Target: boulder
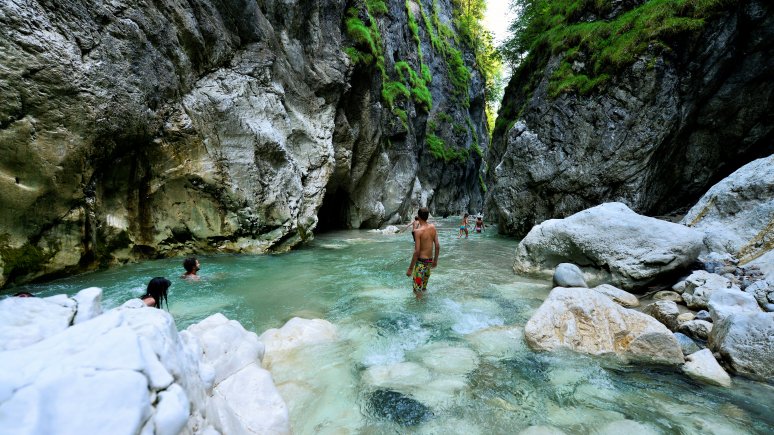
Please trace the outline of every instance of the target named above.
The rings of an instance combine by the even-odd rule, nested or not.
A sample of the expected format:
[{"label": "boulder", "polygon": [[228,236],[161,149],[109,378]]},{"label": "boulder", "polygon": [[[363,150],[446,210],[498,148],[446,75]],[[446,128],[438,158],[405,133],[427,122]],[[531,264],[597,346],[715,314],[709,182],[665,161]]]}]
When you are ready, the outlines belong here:
[{"label": "boulder", "polygon": [[625,361],[634,361],[663,364],[681,364],[684,358],[678,342],[670,331],[660,323],[648,315],[622,307],[603,295],[590,289],[557,287],[552,290],[547,298],[527,323],[524,330],[526,340],[531,349],[549,351],[565,348],[578,352],[596,355],[613,355]]},{"label": "boulder", "polygon": [[681,222],[689,226],[702,231],[706,234],[705,242],[710,249],[714,251],[731,253],[739,259],[742,264],[759,257],[764,253],[771,250],[774,246],[771,242],[774,238],[774,229],[772,218],[774,214],[774,155],[752,161],[740,168],[710,188],[698,202],[686,214]]},{"label": "boulder", "polygon": [[[286,434],[290,432],[289,421],[283,400],[276,391],[268,372],[260,368],[256,359],[216,384],[213,364],[224,360],[211,352],[212,345],[203,346],[195,335],[185,331],[178,333],[174,320],[165,310],[151,309],[140,303],[137,308],[123,307],[86,319],[95,313],[100,292],[88,288],[76,298],[59,297],[42,299],[28,298],[33,302],[18,306],[20,298],[9,298],[20,313],[28,308],[41,316],[29,318],[27,328],[45,332],[36,337],[37,341],[16,349],[0,351],[0,414],[24,417],[4,420],[0,432],[20,434],[45,433],[70,434],[102,433],[121,434],[153,433],[168,435],[183,433],[267,433]],[[84,308],[84,320],[63,329],[35,328],[36,322],[46,326],[62,307]],[[243,349],[242,339],[255,340],[255,334],[239,337],[231,335],[220,336],[234,349]],[[192,329],[207,329],[193,324]],[[35,311],[45,305],[46,311]],[[0,314],[0,321],[8,319]]]},{"label": "boulder", "polygon": [[753,296],[748,293],[743,292],[739,290],[729,289],[721,289],[712,293],[708,301],[709,312],[714,324],[718,324],[724,319],[734,313],[747,312],[760,312],[761,310],[757,302]]},{"label": "boulder", "polygon": [[79,291],[73,298],[77,304],[77,311],[75,316],[73,322],[77,324],[88,320],[102,314],[101,300],[103,292],[101,288],[93,287]]},{"label": "boulder", "polygon": [[679,344],[684,355],[688,355],[696,352],[700,350],[700,348],[691,338],[686,335],[678,332],[673,333]]},{"label": "boulder", "polygon": [[76,315],[77,306],[70,299],[27,297],[29,298],[10,297],[0,300],[0,351],[20,349],[59,333],[67,329]]},{"label": "boulder", "polygon": [[591,289],[607,296],[617,303],[625,307],[630,308],[639,306],[639,299],[634,295],[609,284],[602,284]]},{"label": "boulder", "polygon": [[431,418],[433,414],[429,408],[416,400],[394,391],[386,390],[375,390],[370,396],[367,409],[378,417],[390,420],[402,426],[414,426]]},{"label": "boulder", "polygon": [[666,275],[686,267],[696,260],[703,246],[701,233],[681,225],[639,215],[620,203],[607,203],[583,211],[563,219],[548,220],[534,227],[519,244],[513,269],[520,274],[550,273],[558,264],[566,262],[574,263],[590,273],[606,276],[613,285],[626,290],[642,287]]},{"label": "boulder", "polygon": [[571,263],[560,263],[555,269],[553,277],[553,285],[560,287],[578,287],[587,288],[588,286],[584,278],[583,273],[579,267]]},{"label": "boulder", "polygon": [[774,313],[760,313],[743,312],[730,315],[714,327],[709,337],[709,345],[712,350],[718,352],[729,365],[734,372],[756,379],[771,382],[774,377]]},{"label": "boulder", "polygon": [[685,374],[692,378],[709,384],[726,387],[731,387],[731,378],[718,363],[709,349],[703,349],[686,356],[686,362],[683,366],[682,369]]},{"label": "boulder", "polygon": [[679,323],[677,319],[680,313],[678,308],[675,302],[667,300],[659,301],[650,304],[643,309],[643,312],[652,316],[668,328],[673,331],[677,329],[679,325]]},{"label": "boulder", "polygon": [[701,320],[705,321],[712,322],[712,320],[709,312],[705,310],[701,310],[696,313],[696,320]]},{"label": "boulder", "polygon": [[696,317],[694,313],[690,312],[687,312],[679,314],[676,319],[678,324],[678,325],[688,321],[694,320]]},{"label": "boulder", "polygon": [[653,295],[653,299],[658,300],[665,300],[672,301],[678,303],[684,302],[682,296],[678,293],[674,291],[659,291]]},{"label": "boulder", "polygon": [[265,346],[264,368],[271,368],[271,361],[283,353],[291,351],[299,347],[332,342],[337,340],[337,328],[328,321],[320,319],[303,319],[298,317],[294,317],[287,322],[279,329],[273,328],[266,331],[258,338]]},{"label": "boulder", "polygon": [[694,309],[706,309],[709,298],[712,293],[717,290],[731,288],[740,289],[732,284],[730,280],[722,276],[704,271],[694,271],[685,281],[684,290],[682,293],[682,297],[688,307]]},{"label": "boulder", "polygon": [[692,320],[680,324],[678,330],[682,333],[686,334],[690,337],[702,340],[707,340],[708,337],[713,328],[713,324],[709,322],[701,320]]},{"label": "boulder", "polygon": [[768,280],[762,279],[751,284],[744,289],[745,293],[751,294],[761,307],[764,308],[770,303],[774,302],[774,285],[771,285]]}]

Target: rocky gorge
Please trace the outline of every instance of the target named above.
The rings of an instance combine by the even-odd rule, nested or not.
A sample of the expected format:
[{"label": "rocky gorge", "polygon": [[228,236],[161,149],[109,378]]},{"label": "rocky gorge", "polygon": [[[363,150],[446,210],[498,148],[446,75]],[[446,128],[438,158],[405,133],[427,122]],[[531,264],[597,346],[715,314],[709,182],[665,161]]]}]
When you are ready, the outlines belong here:
[{"label": "rocky gorge", "polygon": [[[663,29],[613,75],[587,86],[599,72],[586,39],[576,50],[536,49],[510,80],[490,148],[484,109],[484,81],[469,46],[455,36],[455,1],[284,2],[225,0],[54,3],[11,0],[0,5],[0,155],[0,198],[7,207],[0,215],[0,285],[11,286],[139,260],[154,260],[126,266],[133,279],[99,277],[111,290],[92,287],[68,295],[0,299],[0,433],[246,434],[251,433],[626,433],[768,433],[774,425],[768,411],[774,379],[774,171],[772,120],[774,24],[770,5],[761,1],[691,3],[676,12],[683,27]],[[394,233],[423,204],[437,217],[486,207],[487,222],[519,241],[486,233],[458,239],[456,221],[437,219],[445,250],[427,302],[418,305],[398,291],[408,238]],[[196,284],[175,280],[173,309],[153,310],[136,299],[147,275],[177,273],[179,261],[163,259],[191,253],[282,253],[305,242],[307,247],[282,256],[209,256],[209,277]],[[615,23],[659,2],[633,1],[605,8],[591,1],[566,18],[579,26]],[[374,228],[333,236],[313,245],[315,230]],[[49,295],[69,286],[59,279],[42,292]]]},{"label": "rocky gorge", "polygon": [[190,2],[72,2],[64,3],[9,1],[0,5],[0,86],[4,97],[0,103],[0,200],[4,206],[0,224],[1,282],[6,284],[56,276],[132,260],[206,251],[257,253],[283,251],[311,238],[314,228],[373,228],[407,219],[421,203],[439,214],[480,208],[484,197],[479,173],[488,135],[484,112],[484,84],[468,48],[455,35],[452,6],[448,1],[279,3],[270,1],[198,1]]}]

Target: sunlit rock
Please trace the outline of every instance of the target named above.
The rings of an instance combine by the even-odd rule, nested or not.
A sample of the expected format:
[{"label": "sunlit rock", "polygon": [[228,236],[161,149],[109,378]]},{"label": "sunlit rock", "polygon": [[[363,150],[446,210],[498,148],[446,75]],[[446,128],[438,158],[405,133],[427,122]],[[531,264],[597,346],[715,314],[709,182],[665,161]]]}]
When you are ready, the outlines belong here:
[{"label": "sunlit rock", "polygon": [[729,387],[731,386],[731,378],[722,368],[717,362],[709,349],[703,349],[686,356],[686,363],[682,366],[682,370],[690,377],[697,380],[714,385]]},{"label": "sunlit rock", "polygon": [[321,319],[304,319],[296,317],[291,319],[278,329],[269,329],[262,334],[259,339],[265,346],[265,358],[272,358],[277,354],[291,350],[299,347],[329,342],[337,340],[337,330],[335,326],[329,322]]},{"label": "sunlit rock", "polygon": [[701,233],[681,225],[639,215],[620,203],[607,203],[583,211],[563,219],[552,219],[535,226],[519,244],[513,270],[523,274],[550,273],[558,263],[571,262],[592,273],[608,275],[612,284],[623,289],[640,288],[665,275],[686,267],[696,260],[703,246]]},{"label": "sunlit rock", "polygon": [[627,308],[632,308],[640,305],[639,300],[636,296],[632,294],[617,288],[614,286],[607,284],[603,284],[592,288],[592,290],[599,292],[607,296],[617,303]]},{"label": "sunlit rock", "polygon": [[679,303],[683,302],[682,296],[678,293],[674,291],[659,291],[653,295],[653,300],[667,300]]},{"label": "sunlit rock", "polygon": [[73,322],[77,324],[95,317],[102,314],[101,297],[102,299],[102,288],[92,287],[78,292],[73,298],[77,303],[77,311]]},{"label": "sunlit rock", "polygon": [[678,328],[679,332],[683,333],[690,337],[702,340],[707,340],[708,337],[713,328],[713,323],[702,320],[692,320],[681,323]]},{"label": "sunlit rock", "polygon": [[40,341],[63,331],[69,327],[76,313],[75,304],[65,306],[54,302],[49,298],[26,297],[28,298],[9,297],[0,300],[0,351],[19,349]]},{"label": "sunlit rock", "polygon": [[710,297],[713,292],[723,289],[730,288],[740,291],[740,289],[732,284],[730,280],[722,276],[704,271],[694,271],[685,281],[683,288],[682,297],[688,307],[694,309],[706,309]]},{"label": "sunlit rock", "polygon": [[570,289],[558,287],[551,292],[546,300],[527,323],[524,329],[526,341],[532,349],[549,351],[564,348],[578,352],[596,355],[614,355],[626,361],[636,361],[665,364],[682,364],[683,357],[679,344],[670,331],[655,319],[645,314],[621,307],[607,297],[593,290],[576,288]]},{"label": "sunlit rock", "polygon": [[668,300],[660,300],[650,304],[643,309],[643,312],[652,316],[672,331],[676,330],[679,325],[677,318],[679,315],[679,310],[675,302]]},{"label": "sunlit rock", "polygon": [[587,288],[588,286],[584,278],[583,273],[577,265],[570,263],[561,263],[557,265],[553,275],[553,285],[560,287],[578,287]]},{"label": "sunlit rock", "polygon": [[186,330],[198,339],[202,352],[202,359],[212,366],[215,371],[214,383],[219,383],[225,379],[251,364],[260,363],[264,353],[264,345],[259,342],[256,334],[245,330],[240,323],[234,320],[229,320],[219,312],[193,325],[189,326]]},{"label": "sunlit rock", "polygon": [[744,312],[732,314],[713,327],[709,337],[709,346],[713,351],[717,351],[736,373],[756,379],[770,381],[774,376],[774,313],[757,313]]},{"label": "sunlit rock", "polygon": [[764,253],[773,249],[774,231],[772,227],[772,217],[774,213],[774,155],[755,160],[740,168],[710,188],[699,201],[684,215],[683,223],[706,233],[705,242],[711,250],[730,253],[744,262],[760,257]]},{"label": "sunlit rock", "polygon": [[708,304],[709,312],[714,324],[718,324],[723,320],[732,314],[749,312],[754,313],[762,311],[753,295],[736,289],[721,289],[712,293],[709,299]]}]

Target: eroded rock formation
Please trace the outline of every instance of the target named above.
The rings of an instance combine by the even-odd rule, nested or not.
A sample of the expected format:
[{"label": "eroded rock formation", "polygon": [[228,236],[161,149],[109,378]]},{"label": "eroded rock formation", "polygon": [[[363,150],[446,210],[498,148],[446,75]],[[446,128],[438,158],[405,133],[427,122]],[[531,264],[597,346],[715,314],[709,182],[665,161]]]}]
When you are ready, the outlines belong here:
[{"label": "eroded rock formation", "polygon": [[[501,232],[523,236],[536,224],[551,218],[560,218],[604,202],[616,201],[625,203],[640,214],[656,215],[690,207],[710,186],[749,161],[772,153],[774,93],[774,11],[769,3],[761,0],[748,0],[731,3],[726,10],[707,19],[700,34],[670,40],[670,49],[658,52],[647,51],[620,72],[611,77],[609,83],[588,95],[571,92],[549,96],[549,81],[562,63],[561,55],[553,54],[537,63],[547,67],[517,72],[506,90],[500,117],[501,128],[495,130],[488,159],[490,188],[487,194],[486,208],[491,220],[498,221]],[[570,61],[571,67],[581,75],[591,70],[592,64]],[[636,7],[643,2],[627,2],[623,9]]]},{"label": "eroded rock formation", "polygon": [[[446,143],[464,151],[487,137],[483,111],[483,79],[474,71],[467,80],[464,99],[452,95],[447,62],[433,47],[428,26],[420,26],[417,44],[407,31],[408,11],[424,8],[450,24],[450,2],[387,2],[388,12],[374,18],[382,34],[386,77],[373,68],[356,67],[344,50],[353,44],[346,32],[347,3],[216,0],[105,3],[89,0],[82,2],[9,1],[0,5],[0,202],[5,207],[0,215],[0,285],[141,258],[178,255],[194,251],[260,252],[284,250],[310,238],[323,208],[327,227],[373,227],[407,218],[420,205],[429,205],[435,214],[480,207],[482,200],[478,170],[482,159],[472,151],[467,159],[448,162],[432,157],[425,143],[428,120],[432,120]],[[434,104],[421,110],[411,100],[395,102],[405,115],[405,122],[385,107],[380,90],[387,79],[396,79],[395,64],[401,59],[418,70],[420,58],[433,78],[427,85]],[[463,52],[463,60],[471,67],[472,59]]]}]

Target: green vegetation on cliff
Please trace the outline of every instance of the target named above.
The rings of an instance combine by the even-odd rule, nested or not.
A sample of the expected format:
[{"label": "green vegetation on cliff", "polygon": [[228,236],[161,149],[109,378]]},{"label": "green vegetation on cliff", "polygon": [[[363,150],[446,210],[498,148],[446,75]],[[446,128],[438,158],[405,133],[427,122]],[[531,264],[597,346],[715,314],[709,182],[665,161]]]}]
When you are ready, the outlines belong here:
[{"label": "green vegetation on cliff", "polygon": [[636,7],[607,19],[602,18],[612,14],[613,3],[597,0],[514,0],[521,13],[512,26],[513,37],[504,44],[504,54],[514,64],[520,64],[525,53],[532,57],[545,57],[552,54],[562,56],[562,62],[550,78],[549,91],[552,97],[569,90],[585,94],[607,81],[611,75],[630,65],[640,56],[649,49],[669,51],[672,43],[677,37],[701,30],[706,18],[716,13],[724,6],[730,4],[731,0],[649,0]]},{"label": "green vegetation on cliff", "polygon": [[633,63],[645,53],[668,53],[680,38],[695,34],[703,28],[705,20],[735,2],[728,0],[648,0],[626,11],[612,11],[614,3],[598,0],[513,0],[518,17],[511,25],[512,36],[501,48],[503,55],[516,69],[513,75],[508,104],[501,109],[496,129],[500,129],[519,117],[529,97],[542,76],[551,56],[560,56],[560,63],[549,78],[548,94],[551,98],[566,92],[576,92],[584,96],[602,86],[612,77]]}]

